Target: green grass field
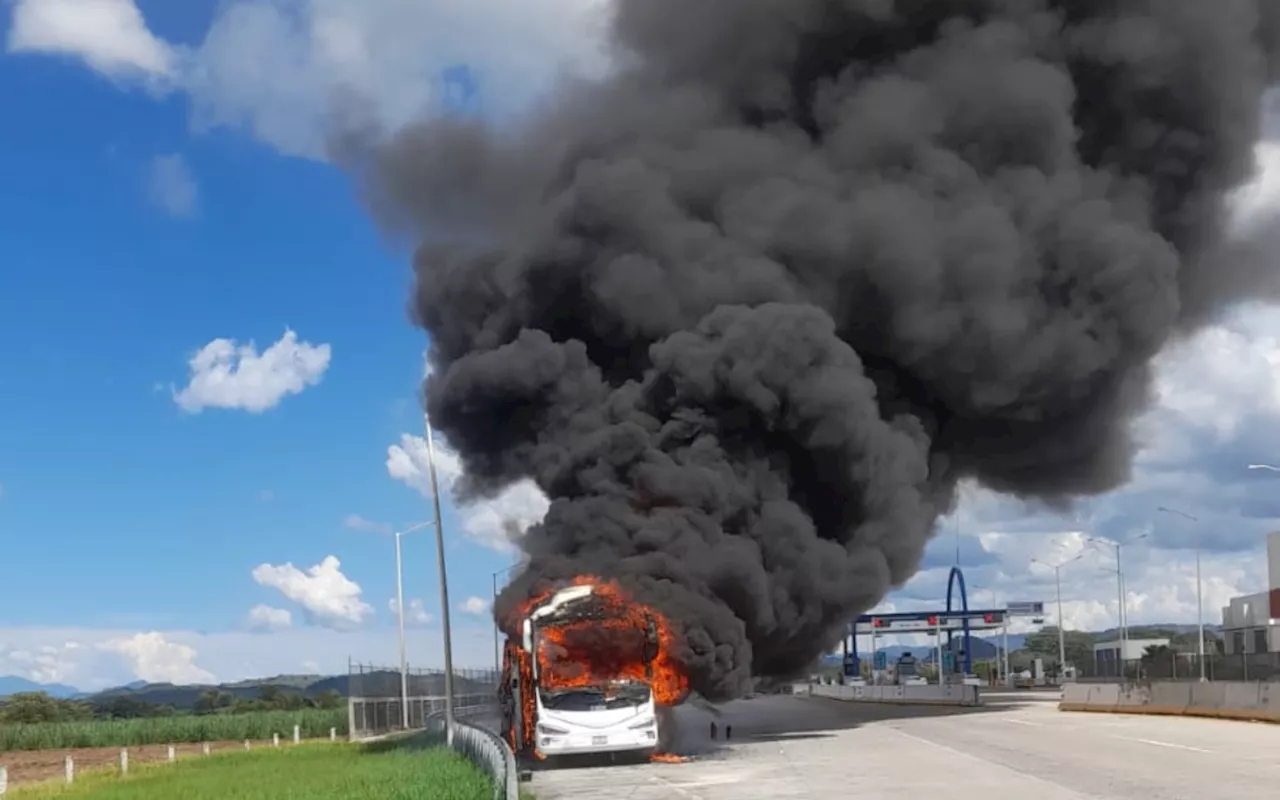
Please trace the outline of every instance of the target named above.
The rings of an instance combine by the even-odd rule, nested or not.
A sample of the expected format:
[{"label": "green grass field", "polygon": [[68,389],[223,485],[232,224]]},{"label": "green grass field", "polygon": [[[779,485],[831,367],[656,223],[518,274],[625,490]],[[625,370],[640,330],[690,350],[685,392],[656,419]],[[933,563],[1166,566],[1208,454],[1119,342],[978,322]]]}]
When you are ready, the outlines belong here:
[{"label": "green grass field", "polygon": [[106,773],[88,775],[71,786],[52,784],[19,789],[12,794],[13,800],[177,800],[397,800],[491,800],[493,790],[490,780],[461,755],[420,742],[383,747],[320,743],[287,748],[231,753],[170,764],[149,765],[124,778]]},{"label": "green grass field", "polygon": [[291,738],[294,724],[301,725],[301,735],[305,738],[328,737],[330,728],[337,728],[339,737],[347,734],[347,709],[331,710],[276,711],[198,716],[159,717],[150,719],[104,720],[77,722],[0,725],[0,751],[58,749],[230,741],[247,739],[264,740],[277,733],[284,739]]}]

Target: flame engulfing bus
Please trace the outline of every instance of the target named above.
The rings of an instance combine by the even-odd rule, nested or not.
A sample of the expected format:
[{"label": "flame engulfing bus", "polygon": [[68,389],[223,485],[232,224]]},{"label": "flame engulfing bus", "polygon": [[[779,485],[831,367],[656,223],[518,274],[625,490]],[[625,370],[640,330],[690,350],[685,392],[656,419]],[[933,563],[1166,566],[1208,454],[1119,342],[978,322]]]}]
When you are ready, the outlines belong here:
[{"label": "flame engulfing bus", "polygon": [[660,752],[665,742],[662,708],[683,702],[687,694],[687,680],[670,655],[673,638],[665,620],[655,610],[630,602],[617,585],[583,578],[575,585],[539,597],[526,606],[507,637],[500,695],[504,727],[513,750],[520,756],[546,757],[592,753],[630,753],[652,755]]}]

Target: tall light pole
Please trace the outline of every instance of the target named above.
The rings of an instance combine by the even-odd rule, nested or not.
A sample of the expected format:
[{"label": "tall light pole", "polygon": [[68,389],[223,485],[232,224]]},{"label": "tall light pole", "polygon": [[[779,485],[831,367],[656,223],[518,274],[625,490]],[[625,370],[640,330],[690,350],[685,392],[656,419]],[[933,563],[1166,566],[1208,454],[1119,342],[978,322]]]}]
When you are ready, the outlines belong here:
[{"label": "tall light pole", "polygon": [[1059,647],[1059,681],[1067,665],[1065,649],[1065,628],[1063,614],[1061,584],[1060,576],[1062,568],[1083,558],[1085,554],[1081,553],[1075,557],[1059,564],[1051,564],[1042,560],[1034,558],[1030,561],[1052,568],[1055,575]]},{"label": "tall light pole", "polygon": [[433,523],[423,522],[394,533],[396,572],[397,612],[398,617],[401,696],[402,726],[406,731],[409,727],[408,690],[407,685],[407,667],[405,637],[405,627],[402,562],[401,547],[401,537]]},{"label": "tall light pole", "polygon": [[1145,538],[1150,534],[1144,533],[1126,543],[1099,537],[1087,537],[1088,541],[1112,547],[1115,553],[1118,596],[1118,620],[1120,627],[1121,662],[1126,654],[1128,637],[1127,615],[1124,577],[1122,561],[1122,547]]},{"label": "tall light pole", "polygon": [[[1205,660],[1206,656],[1204,619],[1203,614],[1203,595],[1202,572],[1201,543],[1198,529],[1195,544],[1196,576],[1197,615],[1198,639],[1199,681],[1207,681]],[[1156,510],[1169,514],[1182,517],[1194,523],[1198,526],[1199,522],[1198,518],[1188,513],[1160,505]]]},{"label": "tall light pole", "polygon": [[447,743],[452,746],[455,722],[454,713],[453,672],[451,632],[451,623],[444,542],[432,428],[428,414],[424,413],[424,425],[427,444],[429,475],[432,493],[433,511],[441,598],[443,651],[445,673],[444,680]]}]

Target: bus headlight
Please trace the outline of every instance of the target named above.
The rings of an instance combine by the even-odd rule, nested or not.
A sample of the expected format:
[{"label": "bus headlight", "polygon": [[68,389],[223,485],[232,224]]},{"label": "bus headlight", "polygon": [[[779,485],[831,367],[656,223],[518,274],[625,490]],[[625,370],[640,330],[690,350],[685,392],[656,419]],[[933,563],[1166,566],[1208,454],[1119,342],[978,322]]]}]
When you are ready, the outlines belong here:
[{"label": "bus headlight", "polygon": [[639,730],[654,726],[656,723],[656,718],[652,717],[648,717],[638,722],[628,725],[629,729],[634,730]]},{"label": "bus headlight", "polygon": [[539,735],[556,736],[568,735],[569,731],[552,726],[539,723],[537,728]]}]

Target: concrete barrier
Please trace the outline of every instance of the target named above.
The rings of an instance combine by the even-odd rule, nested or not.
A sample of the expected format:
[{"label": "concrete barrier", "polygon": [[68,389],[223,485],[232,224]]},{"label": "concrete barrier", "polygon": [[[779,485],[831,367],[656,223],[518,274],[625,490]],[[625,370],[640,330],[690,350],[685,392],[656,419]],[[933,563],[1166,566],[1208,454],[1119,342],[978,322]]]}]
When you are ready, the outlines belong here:
[{"label": "concrete barrier", "polygon": [[1069,712],[1090,712],[1202,717],[1280,723],[1280,684],[1255,682],[1185,682],[1157,681],[1143,684],[1069,684],[1063,687],[1059,710]]},{"label": "concrete barrier", "polygon": [[1120,686],[1116,684],[1081,684],[1075,683],[1065,685],[1059,706],[1060,710],[1069,711],[1115,711],[1119,703]]},{"label": "concrete barrier", "polygon": [[1138,685],[1121,685],[1119,689],[1115,705],[1115,711],[1122,713],[1131,710],[1135,713],[1139,713],[1151,706],[1150,687]]},{"label": "concrete barrier", "polygon": [[981,705],[979,688],[971,685],[923,685],[901,686],[896,685],[882,686],[871,685],[859,686],[848,686],[824,684],[810,684],[802,691],[798,685],[794,694],[826,698],[853,702],[911,705],[974,706]]}]

